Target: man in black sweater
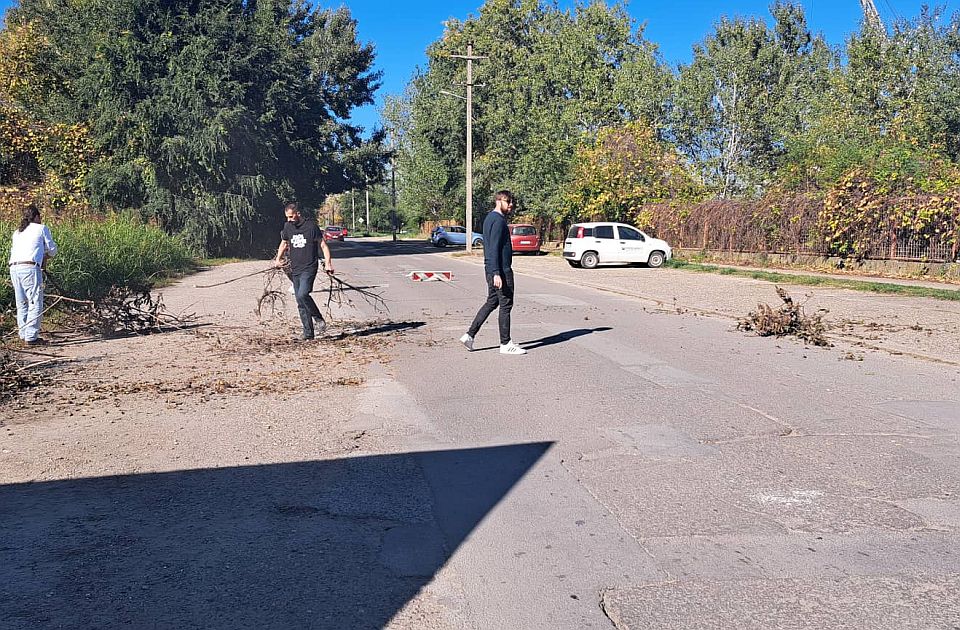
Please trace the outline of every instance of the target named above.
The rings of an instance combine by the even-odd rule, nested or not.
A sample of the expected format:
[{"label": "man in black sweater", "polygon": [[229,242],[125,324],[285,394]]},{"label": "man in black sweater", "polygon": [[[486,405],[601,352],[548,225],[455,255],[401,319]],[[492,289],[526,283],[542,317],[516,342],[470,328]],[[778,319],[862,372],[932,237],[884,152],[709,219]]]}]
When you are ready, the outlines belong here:
[{"label": "man in black sweater", "polygon": [[459,339],[470,352],[474,347],[474,338],[490,314],[499,307],[500,354],[518,355],[528,352],[511,340],[510,328],[514,294],[514,278],[512,270],[512,245],[506,218],[513,209],[513,196],[508,190],[502,190],[495,194],[495,209],[486,216],[483,226],[485,273],[488,286],[488,296],[486,302],[480,308],[467,333]]}]

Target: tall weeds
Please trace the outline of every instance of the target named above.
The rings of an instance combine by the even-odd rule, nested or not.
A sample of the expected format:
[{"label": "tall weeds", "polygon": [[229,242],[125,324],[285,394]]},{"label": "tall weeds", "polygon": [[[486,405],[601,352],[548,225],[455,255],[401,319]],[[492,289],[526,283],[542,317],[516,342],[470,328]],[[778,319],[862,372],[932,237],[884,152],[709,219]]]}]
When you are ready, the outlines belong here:
[{"label": "tall weeds", "polygon": [[[193,264],[194,254],[186,244],[177,237],[171,237],[153,226],[145,225],[132,217],[116,215],[103,219],[72,219],[50,225],[53,236],[59,247],[59,253],[47,264],[53,286],[48,286],[48,292],[62,292],[69,297],[81,299],[96,299],[106,294],[112,285],[129,286],[141,286],[167,274],[188,270]],[[12,223],[0,221],[0,251],[5,258],[9,255],[11,236],[17,226]],[[15,302],[7,273],[0,282],[0,311],[4,311]]]}]

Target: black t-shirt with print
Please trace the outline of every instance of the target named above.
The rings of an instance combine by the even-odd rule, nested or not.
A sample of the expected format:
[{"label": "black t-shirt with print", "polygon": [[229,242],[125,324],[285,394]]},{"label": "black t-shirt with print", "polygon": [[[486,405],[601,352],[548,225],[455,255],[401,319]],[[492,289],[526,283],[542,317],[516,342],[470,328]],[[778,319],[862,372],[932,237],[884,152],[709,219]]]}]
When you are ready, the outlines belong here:
[{"label": "black t-shirt with print", "polygon": [[314,220],[305,219],[298,224],[290,221],[286,222],[281,233],[281,239],[289,243],[288,252],[292,273],[300,273],[318,268],[319,257],[318,252],[319,243],[323,238],[322,232]]}]

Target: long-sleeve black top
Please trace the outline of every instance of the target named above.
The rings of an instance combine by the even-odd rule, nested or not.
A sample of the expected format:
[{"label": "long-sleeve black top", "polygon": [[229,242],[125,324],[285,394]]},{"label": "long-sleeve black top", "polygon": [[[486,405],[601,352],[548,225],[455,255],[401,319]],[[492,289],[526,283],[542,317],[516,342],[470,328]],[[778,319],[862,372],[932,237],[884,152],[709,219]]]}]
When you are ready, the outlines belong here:
[{"label": "long-sleeve black top", "polygon": [[507,223],[505,217],[498,212],[493,211],[488,214],[484,221],[483,228],[484,252],[485,273],[499,275],[512,270],[512,246]]}]

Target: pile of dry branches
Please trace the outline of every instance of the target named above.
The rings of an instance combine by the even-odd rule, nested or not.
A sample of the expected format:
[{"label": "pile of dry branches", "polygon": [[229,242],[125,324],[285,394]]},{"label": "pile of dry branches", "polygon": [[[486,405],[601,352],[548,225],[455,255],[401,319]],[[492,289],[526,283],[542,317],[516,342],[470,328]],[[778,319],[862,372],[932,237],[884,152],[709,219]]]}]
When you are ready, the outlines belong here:
[{"label": "pile of dry branches", "polygon": [[10,398],[21,390],[41,384],[42,380],[38,374],[29,370],[30,366],[21,365],[15,360],[9,351],[1,351],[0,356],[0,401]]},{"label": "pile of dry branches", "polygon": [[782,288],[776,286],[776,291],[783,303],[777,310],[765,303],[758,304],[758,310],[749,312],[747,316],[739,321],[737,326],[738,330],[755,331],[758,336],[774,336],[781,337],[789,335],[797,337],[807,343],[818,346],[831,346],[830,342],[825,337],[826,326],[823,322],[823,311],[813,315],[807,315],[804,311],[802,305],[795,303],[791,296]]},{"label": "pile of dry branches", "polygon": [[75,300],[55,295],[49,296],[58,302],[69,304],[69,318],[74,322],[78,330],[106,337],[111,337],[148,334],[181,329],[192,324],[194,320],[193,315],[181,316],[173,315],[166,310],[160,295],[153,297],[149,287],[112,286],[105,296],[97,300]]}]

